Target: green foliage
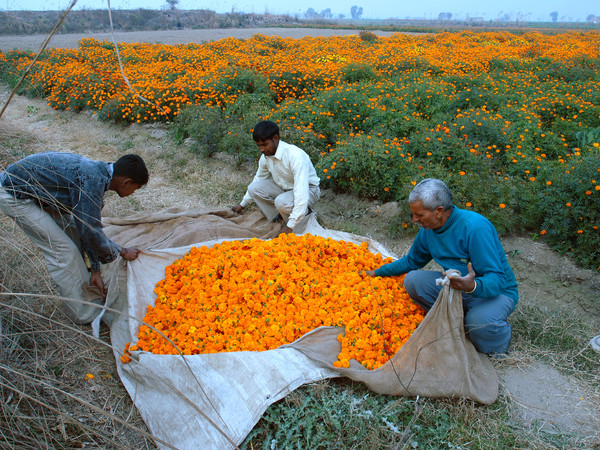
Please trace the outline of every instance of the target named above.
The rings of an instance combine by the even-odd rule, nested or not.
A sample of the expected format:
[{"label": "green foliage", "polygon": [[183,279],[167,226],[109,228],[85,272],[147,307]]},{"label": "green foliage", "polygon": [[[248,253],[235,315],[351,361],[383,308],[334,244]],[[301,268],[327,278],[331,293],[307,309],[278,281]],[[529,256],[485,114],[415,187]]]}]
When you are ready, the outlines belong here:
[{"label": "green foliage", "polygon": [[262,120],[271,112],[275,105],[275,104],[270,94],[260,93],[255,93],[253,94],[245,94],[238,96],[235,102],[227,106],[225,113],[226,118],[242,120],[248,128],[252,128],[258,121]]},{"label": "green foliage", "polygon": [[[170,120],[173,134],[180,143],[189,138],[193,152],[206,156],[218,151],[234,154],[238,163],[258,156],[249,135],[256,121],[269,118],[280,124],[282,138],[306,150],[318,167],[324,187],[382,201],[405,199],[413,183],[430,176],[446,180],[456,197],[458,206],[471,208],[489,218],[500,232],[538,234],[557,250],[574,255],[585,267],[598,268],[597,229],[598,219],[594,212],[599,193],[595,188],[600,178],[593,163],[600,153],[600,59],[575,57],[565,60],[542,57],[539,46],[532,45],[524,54],[489,59],[486,72],[474,71],[467,63],[449,68],[422,53],[435,38],[433,34],[401,58],[391,53],[371,62],[366,58],[360,61],[319,48],[316,61],[320,70],[347,61],[335,74],[318,71],[304,72],[301,66],[282,71],[268,70],[268,58],[276,58],[278,53],[294,51],[292,42],[256,34],[251,40],[257,59],[256,65],[241,68],[233,60],[218,80],[198,80],[197,86],[177,92],[177,80],[186,75],[184,70],[165,74],[161,82],[171,87],[168,96],[155,87],[139,94],[157,102],[166,110],[178,111],[181,97],[197,103],[176,116],[161,114],[155,104],[141,102],[126,90],[118,76],[91,71],[42,80],[35,68],[19,92],[29,95],[46,97],[54,108],[71,110],[96,109],[102,118],[125,123]],[[0,60],[0,77],[13,85],[20,75],[15,68],[24,52],[8,52]],[[506,38],[480,35],[475,38],[489,46],[508,45]],[[361,33],[361,45],[379,46],[381,41],[367,31]],[[85,87],[91,84],[104,87],[92,98]],[[158,53],[156,59],[166,61],[177,57],[167,51]],[[46,56],[38,64],[61,63]],[[110,41],[99,46],[102,51],[112,49]],[[403,232],[406,219],[393,226]],[[99,45],[84,39],[79,45]],[[579,185],[593,183],[582,191]],[[562,206],[569,201],[573,206],[566,209]]]},{"label": "green foliage", "polygon": [[407,190],[410,185],[411,174],[414,174],[415,168],[411,160],[401,155],[397,148],[378,140],[370,139],[370,136],[361,136],[341,145],[323,156],[317,166],[318,175],[323,181],[323,187],[330,187],[339,192],[351,193],[360,196],[388,201],[407,197]]},{"label": "green foliage", "polygon": [[218,143],[227,132],[222,111],[217,108],[211,107],[204,105],[194,105],[183,109],[170,126],[170,130],[178,143],[181,143],[188,138],[192,141],[191,150],[200,154],[206,157],[220,150]]},{"label": "green foliage", "polygon": [[271,94],[269,86],[269,81],[266,76],[258,72],[240,67],[232,66],[224,72],[218,80],[211,84],[205,87],[216,93],[217,99],[217,103],[221,105],[234,103],[238,96],[246,94]]},{"label": "green foliage", "polygon": [[274,104],[270,94],[244,94],[239,96],[235,102],[222,109],[206,105],[194,105],[184,108],[174,120],[170,126],[171,133],[178,143],[182,143],[189,138],[191,152],[207,157],[217,152],[224,152],[234,155],[238,164],[249,159],[254,159],[259,155],[251,136],[251,130],[258,121],[263,120]]},{"label": "green foliage", "polygon": [[598,79],[598,75],[600,68],[600,59],[577,58],[564,62],[546,60],[546,66],[540,73],[540,78],[546,77],[549,79],[559,79],[566,82],[571,83],[583,80]]},{"label": "green foliage", "polygon": [[447,184],[452,187],[454,196],[454,203],[464,209],[470,209],[482,214],[492,222],[500,234],[514,233],[526,230],[537,229],[540,225],[543,217],[535,184],[526,182],[516,177],[509,177],[507,180],[496,176],[491,173],[480,173],[476,171],[470,171],[463,176],[454,174],[446,180]]},{"label": "green foliage", "polygon": [[374,69],[370,65],[359,63],[350,63],[341,69],[342,80],[349,83],[356,83],[362,81],[374,79],[376,75]]},{"label": "green foliage", "polygon": [[[529,444],[521,431],[513,425],[502,399],[491,407],[478,407],[467,401],[442,400],[375,395],[362,384],[342,379],[335,379],[301,387],[280,401],[270,406],[241,445],[240,449],[354,449],[389,448],[428,448],[445,449],[468,448],[527,448]],[[546,445],[561,444],[556,436],[549,436]]]},{"label": "green foliage", "polygon": [[574,163],[569,169],[556,173],[551,185],[541,192],[542,198],[541,202],[544,213],[543,227],[547,240],[555,249],[572,257],[585,267],[596,268],[600,266],[600,231],[598,227],[600,223],[600,211],[598,199],[600,192],[597,188],[600,184],[600,170],[598,153],[591,151]]},{"label": "green foliage", "polygon": [[[17,84],[23,75],[26,69],[17,70],[16,66],[21,58],[25,58],[30,59],[34,57],[34,53],[27,51],[15,50],[4,53],[4,58],[0,58],[0,81],[4,82],[13,88]],[[40,80],[36,81],[31,81],[31,75],[36,73],[35,67],[33,67],[28,78],[22,83],[17,91],[18,95],[25,95],[31,98],[44,97],[50,93],[50,86]]]},{"label": "green foliage", "polygon": [[300,388],[300,394],[292,394],[269,408],[254,429],[241,445],[242,449],[258,448],[267,449],[278,448],[301,449],[312,448],[317,449],[351,448],[382,448],[382,445],[397,442],[402,435],[405,440],[409,436],[419,442],[443,441],[449,430],[448,413],[444,412],[432,422],[424,421],[416,425],[411,425],[411,419],[415,414],[414,400],[408,399],[399,399],[392,397],[373,395],[359,385],[349,387],[347,381],[329,385],[321,384]]},{"label": "green foliage", "polygon": [[[590,129],[588,129],[575,133],[577,147],[580,149],[587,149],[594,144],[600,144],[600,128]],[[596,147],[597,151],[600,151],[597,145]]]},{"label": "green foliage", "polygon": [[[319,115],[325,117],[332,117],[342,128],[348,132],[360,132],[367,131],[365,127],[365,123],[372,111],[369,101],[368,90],[367,85],[361,85],[355,89],[349,89],[345,87],[338,87],[322,92],[315,98],[317,107],[314,115],[309,109],[309,113],[313,116]],[[318,123],[319,117],[315,117]]]},{"label": "green foliage", "polygon": [[[575,147],[598,155],[600,96],[591,83],[574,76],[558,75],[556,65],[549,59],[538,58],[530,60],[493,60],[488,73],[476,76],[465,75],[431,76],[435,71],[423,72],[418,60],[394,71],[397,77],[386,82],[363,81],[352,87],[343,84],[320,92],[310,101],[282,103],[272,118],[292,130],[299,125],[305,127],[294,133],[298,145],[320,150],[316,160],[323,187],[383,201],[405,199],[414,183],[428,176],[445,180],[454,192],[457,206],[477,211],[491,220],[500,233],[540,232],[543,228],[554,229],[546,235],[548,243],[558,250],[572,254],[586,267],[597,268],[599,263],[594,229],[577,234],[579,226],[574,217],[567,221],[556,195],[575,197],[589,211],[596,211],[587,202],[597,200],[598,192],[593,188],[591,196],[579,191],[560,192],[548,190],[548,181],[564,190],[575,173],[566,169],[580,165],[572,156]],[[389,225],[391,233],[411,232],[410,217],[402,216]],[[597,217],[579,212],[578,217],[592,225],[599,222]],[[568,88],[557,89],[556,77],[569,78]],[[526,107],[521,106],[524,97],[537,99]],[[589,172],[598,169],[589,163]],[[544,90],[549,95],[538,96]]]}]

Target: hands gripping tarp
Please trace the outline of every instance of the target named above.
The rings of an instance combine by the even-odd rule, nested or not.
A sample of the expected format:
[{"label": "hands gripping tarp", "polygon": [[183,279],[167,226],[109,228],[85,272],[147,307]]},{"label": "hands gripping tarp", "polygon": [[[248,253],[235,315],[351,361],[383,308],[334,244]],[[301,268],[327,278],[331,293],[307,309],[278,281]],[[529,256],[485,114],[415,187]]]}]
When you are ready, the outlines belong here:
[{"label": "hands gripping tarp", "polygon": [[[111,338],[121,379],[160,447],[184,449],[233,449],[242,442],[270,404],[279,400],[301,385],[333,377],[345,376],[364,383],[374,392],[391,395],[468,398],[483,404],[494,403],[498,394],[498,378],[495,370],[486,356],[478,353],[464,334],[461,293],[445,286],[434,306],[407,342],[388,363],[376,370],[368,370],[354,360],[347,369],[333,368],[341,345],[336,338],[343,330],[337,327],[324,327],[316,329],[290,344],[265,352],[234,352],[186,356],[156,355],[144,352],[133,352],[131,362],[122,365],[119,358],[126,342],[136,343],[138,330],[148,305],[154,305],[154,287],[165,275],[165,267],[185,254],[193,246],[210,245],[227,240],[256,238],[269,239],[276,236],[280,225],[267,222],[259,212],[238,215],[229,210],[207,211],[167,211],[121,219],[105,219],[106,234],[122,245],[144,249],[144,253],[134,262],[117,261],[106,266],[103,275],[109,286],[107,306],[120,312],[106,311],[101,318],[111,327]],[[357,243],[368,242],[370,250],[385,257],[394,255],[373,239],[322,228],[313,214],[304,219],[295,230],[299,234],[308,233]]]}]

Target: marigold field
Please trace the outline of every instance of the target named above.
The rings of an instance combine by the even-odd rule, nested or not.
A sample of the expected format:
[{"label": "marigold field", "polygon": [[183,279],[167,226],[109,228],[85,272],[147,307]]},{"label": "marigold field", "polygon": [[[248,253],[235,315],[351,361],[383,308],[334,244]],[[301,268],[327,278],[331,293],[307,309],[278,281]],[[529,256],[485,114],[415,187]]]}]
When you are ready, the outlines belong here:
[{"label": "marigold field", "polygon": [[381,278],[362,275],[358,271],[375,269],[390,260],[370,252],[366,243],[360,245],[311,235],[298,236],[285,234],[269,241],[253,240],[224,242],[213,247],[192,248],[186,255],[166,268],[166,277],[156,285],[156,305],[149,306],[138,334],[138,342],[126,348],[122,360],[128,363],[130,351],[141,350],[159,354],[193,354],[238,351],[265,351],[290,343],[320,326],[340,326],[345,330],[338,337],[342,347],[334,366],[349,367],[349,361],[355,359],[369,369],[375,369],[386,363],[401,347],[424,317],[424,311],[411,301],[402,284],[402,277]]},{"label": "marigold field", "polygon": [[[398,33],[384,38],[365,31],[353,36],[296,39],[264,36],[185,45],[118,44],[124,73],[136,92],[131,91],[122,77],[113,43],[84,38],[77,49],[51,49],[43,53],[18,91],[23,94],[46,98],[55,109],[94,110],[99,117],[119,123],[167,122],[178,142],[191,138],[193,152],[205,156],[217,151],[231,152],[242,161],[258,156],[249,132],[259,119],[272,119],[280,124],[283,139],[307,150],[317,167],[323,187],[381,201],[404,201],[413,185],[426,176],[444,179],[454,192],[456,205],[485,214],[502,233],[519,233],[547,241],[555,250],[575,258],[584,268],[600,269],[600,166],[600,35],[597,31],[555,33],[524,32],[463,32],[416,35]],[[0,77],[13,85],[35,57],[32,52],[12,51],[0,54]],[[411,232],[410,211],[406,207],[390,227],[391,233]]]}]

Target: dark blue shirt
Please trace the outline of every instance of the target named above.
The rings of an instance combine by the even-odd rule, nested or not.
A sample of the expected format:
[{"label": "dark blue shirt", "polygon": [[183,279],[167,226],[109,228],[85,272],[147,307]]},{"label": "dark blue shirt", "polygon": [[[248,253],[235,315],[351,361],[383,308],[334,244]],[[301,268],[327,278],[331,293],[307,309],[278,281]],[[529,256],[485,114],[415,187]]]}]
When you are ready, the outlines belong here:
[{"label": "dark blue shirt", "polygon": [[8,166],[4,172],[0,174],[0,184],[17,199],[34,199],[44,208],[49,208],[72,215],[80,237],[82,249],[89,257],[92,271],[100,271],[100,264],[113,261],[120,253],[121,247],[109,239],[102,230],[101,211],[104,205],[104,195],[108,189],[112,178],[112,164],[93,160],[75,154],[55,152],[48,152],[29,156]]}]

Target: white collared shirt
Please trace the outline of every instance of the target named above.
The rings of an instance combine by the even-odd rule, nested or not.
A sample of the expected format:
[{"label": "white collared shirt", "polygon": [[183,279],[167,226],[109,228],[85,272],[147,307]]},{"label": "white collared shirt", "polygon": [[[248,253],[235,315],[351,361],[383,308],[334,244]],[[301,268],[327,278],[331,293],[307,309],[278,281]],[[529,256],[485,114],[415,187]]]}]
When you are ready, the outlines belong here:
[{"label": "white collared shirt", "polygon": [[[286,224],[291,228],[306,214],[309,197],[309,186],[319,186],[320,180],[307,153],[298,147],[279,140],[278,146],[275,155],[271,156],[261,155],[253,182],[272,178],[275,184],[285,191],[294,190],[294,207]],[[253,201],[251,197],[247,191],[240,204],[245,207]]]}]

